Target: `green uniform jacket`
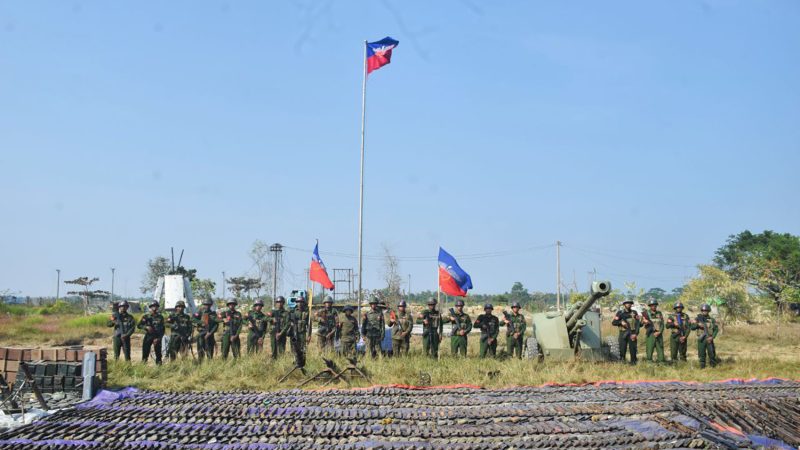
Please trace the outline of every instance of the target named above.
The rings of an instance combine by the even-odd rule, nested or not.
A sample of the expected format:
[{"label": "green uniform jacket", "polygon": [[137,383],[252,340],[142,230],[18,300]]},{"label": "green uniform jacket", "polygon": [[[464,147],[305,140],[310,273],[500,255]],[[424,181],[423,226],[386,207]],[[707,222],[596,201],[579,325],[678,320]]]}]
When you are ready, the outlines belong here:
[{"label": "green uniform jacket", "polygon": [[394,319],[392,320],[390,315],[390,323],[392,335],[392,339],[397,340],[406,339],[410,337],[413,327],[414,320],[412,314],[407,311],[401,314],[399,311],[394,314]]},{"label": "green uniform jacket", "polygon": [[294,327],[294,332],[299,336],[305,336],[308,330],[310,313],[309,313],[308,309],[301,309],[298,307],[291,311],[290,311],[288,315],[290,326]]},{"label": "green uniform jacket", "polygon": [[432,331],[437,337],[442,336],[443,330],[443,323],[441,313],[437,310],[430,311],[429,309],[422,312],[419,316],[423,324],[423,336],[430,336]]},{"label": "green uniform jacket", "polygon": [[267,314],[269,320],[270,334],[274,336],[278,333],[282,333],[282,336],[285,336],[288,330],[290,325],[289,321],[288,312],[284,309],[274,309]]},{"label": "green uniform jacket", "polygon": [[193,323],[199,334],[204,338],[207,333],[213,335],[218,330],[218,324],[217,315],[212,311],[208,310],[204,310],[193,314]]},{"label": "green uniform jacket", "polygon": [[339,323],[339,332],[341,341],[346,342],[353,342],[357,341],[359,336],[358,331],[358,323],[356,318],[352,315],[349,316],[345,315]]},{"label": "green uniform jacket", "polygon": [[165,332],[165,321],[164,316],[160,313],[156,313],[154,314],[150,313],[144,315],[136,328],[143,330],[148,335],[160,338],[164,336]]},{"label": "green uniform jacket", "polygon": [[464,337],[472,330],[473,325],[471,319],[468,314],[463,312],[460,314],[454,311],[454,314],[450,315],[452,325],[451,330],[451,336],[462,336],[457,332],[461,330],[465,331]]},{"label": "green uniform jacket", "polygon": [[380,309],[376,308],[375,310],[371,310],[371,309],[363,314],[362,328],[362,332],[365,336],[373,338],[379,337],[379,338],[383,339],[385,332],[385,325],[383,313]]},{"label": "green uniform jacket", "polygon": [[476,319],[473,325],[481,330],[481,335],[480,339],[487,342],[489,338],[496,340],[498,336],[500,326],[498,318],[492,314],[481,314]]},{"label": "green uniform jacket", "polygon": [[185,313],[175,313],[170,313],[166,321],[171,330],[171,334],[181,336],[185,338],[191,337],[192,331],[192,326],[191,317]]},{"label": "green uniform jacket", "polygon": [[662,312],[660,311],[653,312],[648,310],[643,313],[644,320],[646,331],[647,336],[649,336],[656,332],[660,332],[660,336],[662,336],[665,328],[665,322],[664,317]]},{"label": "green uniform jacket", "polygon": [[[620,327],[620,333],[627,333],[630,329],[630,333],[633,334],[638,335],[640,330],[641,324],[640,320],[634,318],[633,314],[628,312],[623,309],[618,311],[612,321],[612,325]],[[623,326],[623,322],[628,324],[628,328],[627,329]]]},{"label": "green uniform jacket", "polygon": [[110,327],[114,327],[114,336],[129,337],[135,332],[136,324],[134,317],[126,312],[124,313],[115,313],[112,315],[113,319],[108,321],[107,326]]},{"label": "green uniform jacket", "polygon": [[223,335],[238,336],[241,330],[243,322],[242,314],[238,311],[225,310],[225,311],[219,313],[219,319],[223,325]]},{"label": "green uniform jacket", "polygon": [[249,332],[255,335],[260,338],[266,335],[267,329],[267,316],[265,313],[258,311],[252,310],[247,313],[245,318],[248,322],[248,326]]},{"label": "green uniform jacket", "polygon": [[508,337],[514,333],[520,333],[520,338],[524,337],[526,329],[526,324],[525,317],[521,313],[514,315],[513,312],[507,317],[510,323],[505,325],[508,327],[506,333]]},{"label": "green uniform jacket", "polygon": [[718,336],[719,328],[715,319],[709,316],[705,316],[701,314],[695,319],[695,323],[691,324],[691,330],[697,330],[697,339],[702,340],[710,335],[714,339]]},{"label": "green uniform jacket", "polygon": [[674,330],[672,332],[673,335],[682,336],[688,336],[690,333],[690,320],[688,314],[684,313],[676,313],[668,316],[666,324],[666,328]]},{"label": "green uniform jacket", "polygon": [[318,324],[318,335],[327,339],[333,336],[337,330],[339,321],[337,312],[332,308],[323,308],[317,312],[316,316]]}]

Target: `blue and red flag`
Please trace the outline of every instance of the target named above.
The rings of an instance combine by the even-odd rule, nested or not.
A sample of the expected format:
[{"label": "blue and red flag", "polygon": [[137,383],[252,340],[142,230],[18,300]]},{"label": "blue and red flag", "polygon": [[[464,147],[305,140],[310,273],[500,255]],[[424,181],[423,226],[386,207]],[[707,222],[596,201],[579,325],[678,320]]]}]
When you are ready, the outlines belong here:
[{"label": "blue and red flag", "polygon": [[333,289],[334,285],[331,281],[327,273],[326,268],[319,255],[318,248],[318,242],[315,246],[312,257],[309,274],[309,279],[320,284],[327,289]]},{"label": "blue and red flag", "polygon": [[439,284],[442,291],[448,295],[459,296],[463,297],[467,295],[467,291],[473,288],[471,278],[458,264],[454,257],[440,247],[438,259],[439,273]]},{"label": "blue and red flag", "polygon": [[369,43],[366,44],[367,74],[385,65],[389,64],[391,59],[393,49],[398,46],[399,41],[395,40],[390,37],[386,37],[378,41]]}]

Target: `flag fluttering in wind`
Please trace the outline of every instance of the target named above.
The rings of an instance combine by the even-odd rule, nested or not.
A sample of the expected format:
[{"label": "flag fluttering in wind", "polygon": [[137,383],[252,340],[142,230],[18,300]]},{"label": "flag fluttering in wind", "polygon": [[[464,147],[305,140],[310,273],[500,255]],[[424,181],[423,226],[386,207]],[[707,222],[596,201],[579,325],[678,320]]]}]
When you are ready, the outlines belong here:
[{"label": "flag fluttering in wind", "polygon": [[366,53],[367,63],[367,73],[370,73],[391,62],[392,50],[399,45],[399,41],[395,40],[390,37],[386,37],[376,42],[367,43]]},{"label": "flag fluttering in wind", "polygon": [[318,248],[318,242],[315,246],[312,257],[309,273],[309,279],[320,284],[327,289],[333,289],[334,285],[331,281],[329,277],[324,264],[319,255]]},{"label": "flag fluttering in wind", "polygon": [[439,285],[442,291],[448,295],[459,296],[463,297],[467,295],[467,291],[473,288],[471,278],[458,264],[454,257],[440,247],[438,259],[439,273]]}]

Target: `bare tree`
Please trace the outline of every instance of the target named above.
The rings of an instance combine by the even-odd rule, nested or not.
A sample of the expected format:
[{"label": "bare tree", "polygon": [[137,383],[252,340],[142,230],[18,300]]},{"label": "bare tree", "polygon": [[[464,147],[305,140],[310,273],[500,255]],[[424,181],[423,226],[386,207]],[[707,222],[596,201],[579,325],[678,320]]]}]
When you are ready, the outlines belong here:
[{"label": "bare tree", "polygon": [[162,256],[158,256],[149,260],[148,259],[146,271],[142,279],[140,290],[143,295],[154,291],[157,285],[159,278],[169,273],[171,269],[171,264],[168,258]]},{"label": "bare tree", "polygon": [[107,298],[111,295],[108,291],[98,290],[90,291],[89,289],[92,284],[100,280],[97,277],[91,278],[85,276],[70,280],[64,281],[65,284],[70,284],[83,286],[83,290],[79,291],[70,291],[66,293],[69,295],[76,295],[81,296],[84,313],[88,315],[91,300],[97,298]]},{"label": "bare tree", "polygon": [[393,254],[387,243],[383,243],[382,245],[383,255],[383,275],[386,286],[384,289],[384,299],[387,303],[387,306],[396,304],[401,299],[401,294],[402,278],[399,273],[399,260]]},{"label": "bare tree", "polygon": [[258,287],[254,288],[257,298],[262,288],[267,292],[272,292],[273,276],[275,268],[270,251],[270,245],[262,241],[257,239],[252,245],[249,255],[255,267],[255,273],[254,277],[260,281]]}]

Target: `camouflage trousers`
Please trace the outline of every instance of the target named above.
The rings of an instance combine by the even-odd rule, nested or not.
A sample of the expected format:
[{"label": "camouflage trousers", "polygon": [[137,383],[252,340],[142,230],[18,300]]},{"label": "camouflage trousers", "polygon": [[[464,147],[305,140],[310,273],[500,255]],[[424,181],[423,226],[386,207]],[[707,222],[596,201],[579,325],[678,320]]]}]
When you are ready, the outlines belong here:
[{"label": "camouflage trousers", "polygon": [[325,334],[318,334],[318,345],[321,352],[326,353],[334,351],[334,335],[330,333],[330,337],[327,333]]},{"label": "camouflage trousers", "polygon": [[680,341],[680,334],[672,334],[670,338],[670,352],[672,361],[677,361],[680,356],[680,361],[687,361],[687,357],[688,337],[684,337],[683,342]]},{"label": "camouflage trousers", "polygon": [[232,352],[234,358],[240,358],[240,339],[238,334],[234,335],[224,333],[222,337],[221,351],[223,359],[227,359],[229,353]]},{"label": "camouflage trousers", "polygon": [[371,336],[367,336],[367,351],[372,358],[377,358],[377,356],[381,354],[381,345],[383,338],[379,335],[375,335]]},{"label": "camouflage trousers", "polygon": [[507,351],[510,357],[514,357],[515,356],[520,359],[522,358],[523,338],[521,335],[518,339],[514,338],[512,334],[508,334],[507,337]]},{"label": "camouflage trousers", "polygon": [[345,356],[350,356],[355,355],[356,351],[356,341],[352,341],[343,339],[340,341],[341,347],[341,353]]},{"label": "camouflage trousers", "polygon": [[272,359],[276,359],[285,352],[286,344],[286,336],[282,335],[278,338],[273,332],[270,336],[271,354]]},{"label": "camouflage trousers", "polygon": [[451,354],[456,355],[460,354],[466,358],[467,352],[467,336],[461,336],[455,335],[457,336],[451,336]]},{"label": "camouflage trousers", "polygon": [[485,358],[487,356],[495,357],[496,355],[497,341],[495,337],[490,344],[488,335],[486,338],[482,337],[480,341],[480,349],[479,354],[481,358]]},{"label": "camouflage trousers", "polygon": [[131,361],[131,342],[129,336],[121,336],[115,335],[113,338],[113,343],[114,359],[118,361],[121,350],[126,361]]},{"label": "camouflage trousers", "polygon": [[392,339],[392,349],[394,357],[404,356],[408,355],[410,340],[409,338],[402,338],[398,339]]}]

